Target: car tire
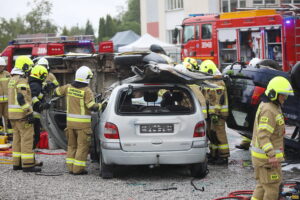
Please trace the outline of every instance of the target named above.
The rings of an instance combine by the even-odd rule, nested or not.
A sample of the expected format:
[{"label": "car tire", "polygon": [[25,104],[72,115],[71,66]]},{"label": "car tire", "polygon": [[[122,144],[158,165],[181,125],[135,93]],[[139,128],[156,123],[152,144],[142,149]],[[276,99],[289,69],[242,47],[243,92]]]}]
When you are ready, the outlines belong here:
[{"label": "car tire", "polygon": [[191,176],[197,178],[203,178],[207,175],[208,171],[207,164],[207,160],[206,158],[205,162],[201,163],[193,164],[190,166]]},{"label": "car tire", "polygon": [[99,158],[99,165],[100,177],[102,177],[104,179],[109,179],[113,178],[113,166],[111,165],[106,165],[104,162],[101,149],[100,147]]}]

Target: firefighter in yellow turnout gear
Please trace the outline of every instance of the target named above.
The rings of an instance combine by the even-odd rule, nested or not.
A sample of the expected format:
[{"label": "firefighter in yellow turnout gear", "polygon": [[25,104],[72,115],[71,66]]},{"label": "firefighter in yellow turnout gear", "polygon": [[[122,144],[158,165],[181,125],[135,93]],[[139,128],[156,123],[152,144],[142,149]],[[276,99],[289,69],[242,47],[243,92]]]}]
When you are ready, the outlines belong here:
[{"label": "firefighter in yellow turnout gear", "polygon": [[[0,57],[0,132],[12,133],[12,131],[11,127],[8,127],[8,93],[8,88],[7,88],[10,77],[10,73],[5,70],[6,66],[6,62],[4,58]],[[4,119],[4,124],[2,124],[2,116]]]},{"label": "firefighter in yellow turnout gear", "polygon": [[75,76],[75,80],[72,84],[68,84],[57,88],[54,93],[58,96],[66,96],[67,98],[66,102],[67,112],[67,123],[66,134],[68,142],[68,146],[66,162],[68,167],[69,173],[76,175],[82,175],[87,174],[87,171],[85,170],[87,158],[88,153],[90,144],[92,131],[91,128],[91,115],[90,110],[94,111],[98,111],[101,105],[94,102],[94,96],[91,90],[88,85],[93,76],[92,70],[85,66],[81,66],[76,72]]},{"label": "firefighter in yellow turnout gear", "polygon": [[[206,82],[219,86],[215,88],[211,87],[202,87],[202,93],[207,101],[208,111],[207,130],[210,143],[210,150],[209,163],[213,164],[222,165],[228,165],[228,158],[230,155],[228,142],[226,133],[225,128],[225,122],[228,115],[228,99],[226,87],[224,81],[220,80],[216,81],[208,81]],[[221,74],[212,60],[206,60],[201,63],[200,67],[200,71],[214,75]]]},{"label": "firefighter in yellow turnout gear", "polygon": [[279,196],[279,187],[282,180],[281,163],[284,159],[283,150],[284,144],[283,139],[285,132],[285,126],[284,117],[282,113],[281,106],[289,95],[293,95],[293,90],[288,80],[283,77],[277,76],[270,81],[265,92],[266,97],[260,104],[256,113],[253,132],[251,153],[252,157],[252,162],[254,167],[255,177],[257,183],[251,200],[277,200]]},{"label": "firefighter in yellow turnout gear", "polygon": [[[189,86],[197,98],[201,106],[203,114],[205,119],[207,119],[207,110],[206,101],[204,96],[200,90],[200,87],[198,85],[194,84],[193,85],[189,85]],[[185,58],[183,63],[182,63],[184,67],[190,71],[196,72],[200,70],[200,68],[197,62],[198,61],[192,58],[188,57],[186,58]]]},{"label": "firefighter in yellow turnout gear", "polygon": [[47,71],[48,69],[48,74],[46,78],[43,83],[43,88],[47,90],[51,90],[50,91],[51,94],[53,90],[54,89],[59,86],[59,83],[56,78],[54,74],[50,72],[50,68],[48,60],[45,58],[43,57],[38,60],[37,65],[40,65],[46,67]]},{"label": "firefighter in yellow turnout gear", "polygon": [[39,168],[35,168],[35,156],[33,150],[33,111],[32,106],[31,93],[30,88],[28,82],[28,74],[33,64],[32,60],[25,56],[19,56],[16,60],[14,69],[12,71],[12,77],[9,82],[8,87],[8,107],[9,117],[14,131],[13,138],[12,154],[13,160],[13,170],[19,170],[23,169],[23,172],[38,172],[42,170]]},{"label": "firefighter in yellow turnout gear", "polygon": [[33,148],[35,148],[39,141],[41,129],[41,125],[40,118],[42,110],[47,109],[51,106],[43,101],[42,86],[43,81],[44,81],[48,74],[48,70],[43,66],[41,65],[37,65],[32,68],[31,73],[29,77],[29,84],[31,92],[33,105],[34,125],[34,143]]}]

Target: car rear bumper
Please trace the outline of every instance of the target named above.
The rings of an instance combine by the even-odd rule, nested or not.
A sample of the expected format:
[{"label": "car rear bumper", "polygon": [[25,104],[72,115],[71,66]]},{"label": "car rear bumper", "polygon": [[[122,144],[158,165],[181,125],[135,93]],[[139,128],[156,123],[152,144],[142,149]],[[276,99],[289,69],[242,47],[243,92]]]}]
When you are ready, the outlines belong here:
[{"label": "car rear bumper", "polygon": [[128,165],[140,165],[163,164],[187,164],[200,163],[204,162],[206,158],[207,148],[203,147],[204,148],[193,148],[189,150],[185,151],[151,152],[127,152],[120,150],[112,150],[102,149],[102,153],[105,164]]}]

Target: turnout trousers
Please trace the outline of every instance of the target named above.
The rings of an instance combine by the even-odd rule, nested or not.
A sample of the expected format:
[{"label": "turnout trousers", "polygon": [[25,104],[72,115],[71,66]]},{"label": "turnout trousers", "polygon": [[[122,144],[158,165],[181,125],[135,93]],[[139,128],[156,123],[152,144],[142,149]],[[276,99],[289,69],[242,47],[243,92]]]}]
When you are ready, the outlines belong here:
[{"label": "turnout trousers", "polygon": [[209,126],[208,131],[208,137],[210,141],[210,150],[212,157],[216,157],[227,158],[230,156],[229,147],[226,133],[225,128],[225,120],[223,119],[219,119],[218,122],[214,123],[210,120],[208,121]]},{"label": "turnout trousers", "polygon": [[34,167],[35,165],[35,161],[33,149],[33,136],[34,132],[33,128],[33,124],[28,124],[27,120],[17,119],[10,119],[11,123],[14,130],[13,139],[12,151],[13,161],[13,165],[23,167],[21,168]]},{"label": "turnout trousers", "polygon": [[91,141],[91,132],[92,134],[91,128],[80,129],[68,128],[66,130],[66,134],[68,142],[67,151],[67,156],[66,161],[69,172],[77,173],[81,173],[85,168],[86,166],[87,156],[89,152],[89,149]]},{"label": "turnout trousers", "polygon": [[254,191],[253,196],[250,200],[277,200],[279,197],[279,193],[280,189],[279,189],[281,182],[282,178],[281,165],[277,168],[267,168],[262,166],[260,167],[254,167],[255,177],[255,178],[257,182],[256,187]]},{"label": "turnout trousers", "polygon": [[[2,102],[4,103],[0,103],[0,125],[2,125],[3,131],[6,132],[7,132],[8,126],[8,103],[6,102]],[[2,119],[1,117],[5,118],[4,119],[4,124],[2,124]],[[5,130],[4,128],[5,126]]]}]

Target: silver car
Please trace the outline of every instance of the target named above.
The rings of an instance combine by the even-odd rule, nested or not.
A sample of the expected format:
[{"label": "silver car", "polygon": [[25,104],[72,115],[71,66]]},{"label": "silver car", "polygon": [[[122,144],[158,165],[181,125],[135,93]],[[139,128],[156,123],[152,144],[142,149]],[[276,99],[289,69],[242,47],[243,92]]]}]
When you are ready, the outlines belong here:
[{"label": "silver car", "polygon": [[205,123],[199,102],[198,101],[188,86],[177,84],[156,84],[130,83],[116,86],[109,97],[106,108],[101,114],[98,130],[96,136],[96,152],[98,156],[100,164],[100,175],[104,178],[111,178],[113,174],[114,165],[160,165],[167,164],[186,165],[190,166],[192,176],[197,177],[201,177],[206,173],[207,167],[206,153],[207,151],[207,141],[205,131]]}]

